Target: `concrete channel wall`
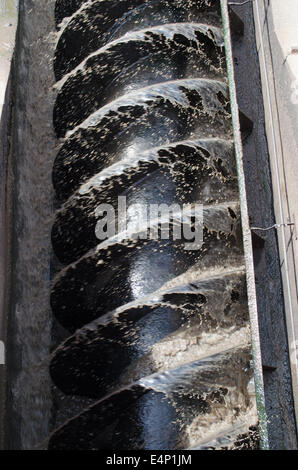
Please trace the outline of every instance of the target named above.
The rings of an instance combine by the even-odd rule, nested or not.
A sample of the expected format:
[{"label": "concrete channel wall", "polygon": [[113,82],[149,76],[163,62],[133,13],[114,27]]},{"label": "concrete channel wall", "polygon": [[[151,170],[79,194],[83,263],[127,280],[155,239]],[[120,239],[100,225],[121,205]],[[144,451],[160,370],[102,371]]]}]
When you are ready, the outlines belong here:
[{"label": "concrete channel wall", "polygon": [[5,407],[2,406],[1,421],[5,429],[2,447],[9,449],[32,449],[46,438],[49,432],[49,427],[51,408],[51,394],[47,358],[49,354],[51,331],[51,313],[49,305],[50,277],[50,240],[52,205],[52,192],[51,173],[56,143],[52,129],[52,116],[54,99],[52,61],[55,40],[54,9],[54,0],[21,0],[20,5],[19,18],[14,55],[11,71],[10,88],[6,95],[3,118],[8,115],[8,119],[2,119],[3,144],[5,144],[1,164],[5,169],[1,175],[1,183],[2,199],[1,214],[6,223],[6,230],[2,233],[5,240],[5,255],[2,260],[5,273],[5,285],[1,285],[5,303],[1,313],[2,320],[9,318],[2,335],[5,339],[6,353],[6,383],[1,379],[2,391],[5,384]]},{"label": "concrete channel wall", "polygon": [[[297,443],[288,347],[283,294],[277,238],[275,229],[264,232],[253,231],[253,238],[255,265],[255,276],[262,355],[266,409],[268,424],[269,447],[273,449],[289,449],[296,448]],[[244,24],[243,35],[234,35],[233,42],[233,49],[238,102],[240,110],[246,117],[243,121],[248,130],[243,142],[244,166],[249,216],[251,227],[269,227],[275,224],[276,219],[272,189],[270,160],[267,142],[267,133],[265,127],[265,118],[263,100],[263,92],[260,73],[260,64],[255,37],[256,30],[252,3],[248,2],[243,5],[233,5],[230,10],[235,12]]]},{"label": "concrete channel wall", "polygon": [[277,229],[282,277],[289,349],[296,419],[298,419],[298,295],[297,287],[298,239],[297,231],[298,215],[297,183],[298,179],[298,135],[297,131],[298,113],[298,5],[296,0],[257,0],[254,6],[254,12],[256,27],[256,35],[259,53],[265,110],[265,123],[269,149],[276,222],[280,224],[296,224],[281,227]]},{"label": "concrete channel wall", "polygon": [[[10,269],[9,264],[10,228],[10,191],[8,191],[7,183],[10,178],[11,169],[8,156],[10,152],[10,140],[8,136],[11,119],[11,84],[10,73],[15,41],[15,37],[18,18],[18,0],[0,0],[0,114],[1,118],[0,151],[0,313],[0,412],[2,415],[2,408],[4,397],[4,385],[5,381],[4,368],[6,352],[5,343],[6,318],[8,297],[8,282]],[[3,420],[1,420],[0,431],[0,445],[2,445],[3,429]]]}]

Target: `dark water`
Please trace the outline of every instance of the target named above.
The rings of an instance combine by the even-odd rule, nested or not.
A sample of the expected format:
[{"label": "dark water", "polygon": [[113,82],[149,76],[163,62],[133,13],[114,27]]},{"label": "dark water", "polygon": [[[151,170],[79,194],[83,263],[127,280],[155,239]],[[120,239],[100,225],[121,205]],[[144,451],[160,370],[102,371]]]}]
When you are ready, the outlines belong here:
[{"label": "dark water", "polygon": [[[50,369],[54,383],[64,394],[82,398],[81,413],[74,417],[67,404],[57,409],[57,422],[63,425],[51,435],[50,448],[168,449],[207,446],[209,441],[216,447],[225,442],[230,446],[256,422],[255,403],[250,365],[249,325],[237,184],[219,1],[166,0],[70,1],[56,0],[56,13],[58,36],[55,63],[58,92],[54,110],[54,126],[61,143],[53,169],[53,182],[56,193],[56,217],[52,231],[52,242],[59,268],[53,282],[51,301],[53,313],[63,328],[57,336],[57,348],[53,353]],[[138,218],[140,232],[148,230],[146,222],[130,209],[127,230],[100,243],[96,236],[99,205],[109,203],[116,207],[118,196],[125,196],[129,209],[134,204],[203,204],[203,244],[199,249],[185,250],[186,239],[140,239],[130,230]],[[168,216],[170,234],[174,231],[176,217]],[[83,409],[86,398],[91,407]],[[187,224],[194,224],[190,215]]]}]

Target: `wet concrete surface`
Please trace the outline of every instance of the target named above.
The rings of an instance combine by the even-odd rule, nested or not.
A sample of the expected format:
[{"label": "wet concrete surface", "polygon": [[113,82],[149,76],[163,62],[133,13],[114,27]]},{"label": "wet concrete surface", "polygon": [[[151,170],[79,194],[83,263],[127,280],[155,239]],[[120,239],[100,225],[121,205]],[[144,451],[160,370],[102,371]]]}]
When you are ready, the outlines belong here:
[{"label": "wet concrete surface", "polygon": [[[256,232],[254,238],[254,248],[256,283],[264,376],[266,408],[268,419],[268,427],[270,447],[278,449],[296,449],[297,443],[295,417],[293,410],[293,398],[285,313],[283,288],[281,274],[282,258],[280,259],[278,251],[278,244],[275,230],[264,232]],[[253,121],[253,131],[244,143],[243,147],[249,214],[252,227],[268,227],[279,221],[275,212],[272,175],[265,123],[265,114],[263,102],[263,93],[260,74],[260,64],[255,39],[255,27],[252,6],[248,4],[241,7],[232,7],[244,21],[245,27],[243,37],[235,37],[233,43],[238,102],[240,109]]]},{"label": "wet concrete surface", "polygon": [[259,2],[259,11],[255,10],[255,17],[260,19],[262,33],[257,34],[258,42],[262,36],[263,47],[260,51],[260,56],[265,105],[266,127],[270,152],[270,162],[276,219],[278,223],[291,223],[296,225],[281,228],[277,231],[283,283],[285,308],[291,364],[292,382],[294,392],[296,415],[296,422],[298,417],[298,325],[297,256],[297,223],[298,213],[297,190],[298,167],[297,160],[298,141],[297,132],[298,108],[298,56],[296,50],[298,38],[297,2],[291,0],[281,1],[277,0],[272,2]]}]

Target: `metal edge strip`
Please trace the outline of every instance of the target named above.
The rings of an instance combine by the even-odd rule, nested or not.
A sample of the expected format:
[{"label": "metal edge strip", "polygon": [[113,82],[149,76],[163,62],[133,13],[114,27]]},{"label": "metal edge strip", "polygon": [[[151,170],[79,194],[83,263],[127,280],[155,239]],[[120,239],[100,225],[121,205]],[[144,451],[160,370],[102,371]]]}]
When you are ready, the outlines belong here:
[{"label": "metal edge strip", "polygon": [[243,161],[243,154],[239,115],[235,82],[232,48],[231,36],[228,7],[228,0],[220,0],[223,27],[229,90],[230,95],[235,151],[238,179],[240,206],[244,249],[247,283],[248,303],[251,331],[252,352],[257,406],[259,420],[260,446],[262,450],[269,450],[269,444],[267,424],[267,416],[265,406],[265,397],[264,388],[260,338],[256,292],[251,231],[249,222],[247,201],[245,179]]}]

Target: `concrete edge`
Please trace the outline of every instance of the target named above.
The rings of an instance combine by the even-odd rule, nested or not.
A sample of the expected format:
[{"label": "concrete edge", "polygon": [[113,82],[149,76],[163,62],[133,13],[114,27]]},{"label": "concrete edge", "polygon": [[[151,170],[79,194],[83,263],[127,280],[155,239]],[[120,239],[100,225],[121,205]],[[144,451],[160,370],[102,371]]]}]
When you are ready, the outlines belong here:
[{"label": "concrete edge", "polygon": [[[261,6],[258,0],[254,0],[253,4],[256,27],[256,41],[259,53],[261,77],[264,97],[265,119],[270,159],[270,163],[272,175],[272,184],[274,199],[274,207],[277,223],[287,223],[292,221],[292,216],[288,211],[285,201],[279,201],[280,195],[278,191],[278,186],[286,187],[287,183],[284,178],[283,172],[280,169],[282,164],[280,160],[280,150],[282,145],[279,135],[275,128],[274,119],[278,114],[277,105],[273,91],[269,82],[268,74],[273,75],[274,66],[265,55],[263,47],[269,44],[269,40],[265,32],[261,35],[262,28],[266,23],[266,15],[264,2]],[[294,314],[294,306],[298,300],[295,297],[295,269],[294,262],[288,254],[286,246],[293,245],[291,233],[288,233],[285,227],[281,227],[277,234],[281,262],[280,266],[283,284],[285,313],[288,338],[288,344],[290,356],[290,363],[296,423],[298,422],[298,331],[293,320]],[[290,67],[287,71],[291,74]]]},{"label": "concrete edge", "polygon": [[259,420],[260,443],[262,450],[269,449],[267,423],[267,417],[265,407],[265,400],[262,365],[260,338],[257,304],[252,243],[252,239],[249,221],[244,171],[242,141],[240,128],[239,111],[237,100],[233,61],[231,35],[229,19],[228,0],[221,0],[221,6],[222,14],[227,67],[230,96],[236,159],[237,168],[243,238],[247,283],[248,302],[251,330],[251,335],[254,373],[257,405]]},{"label": "concrete edge", "polygon": [[[4,103],[0,107],[0,342],[4,347],[4,358],[1,357],[2,350],[0,353],[0,448],[2,451],[5,447],[5,404],[6,398],[7,376],[6,366],[7,360],[6,347],[7,341],[8,314],[10,302],[11,276],[12,223],[13,211],[13,185],[12,152],[12,140],[10,130],[12,129],[14,117],[14,99],[12,91],[14,88],[15,66],[15,50],[13,47],[9,70],[5,87]],[[19,10],[18,8],[16,30],[14,36],[14,48],[17,40],[19,28]]]},{"label": "concrete edge", "polygon": [[5,100],[2,110],[0,126],[1,143],[0,150],[0,341],[4,348],[3,355],[5,357],[0,357],[0,449],[4,448],[4,427],[6,375],[6,367],[5,369],[6,355],[5,346],[7,342],[7,321],[9,300],[11,265],[10,261],[11,241],[11,220],[12,210],[11,193],[12,189],[11,180],[11,142],[9,136],[9,129],[11,128],[12,112],[11,92],[12,84],[13,67],[12,65],[6,89]]}]

